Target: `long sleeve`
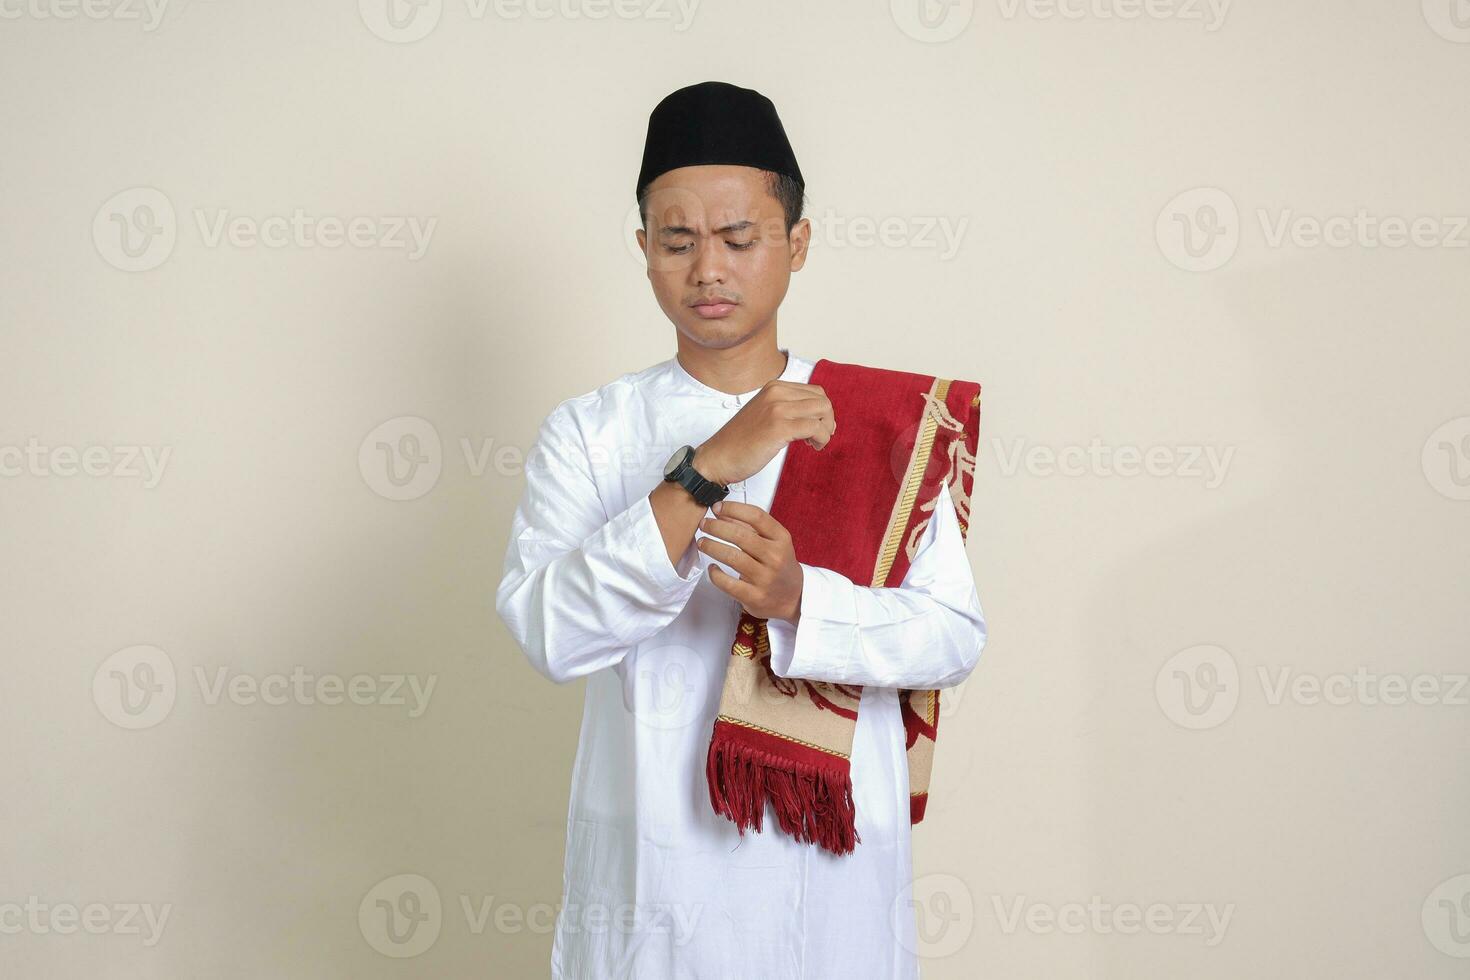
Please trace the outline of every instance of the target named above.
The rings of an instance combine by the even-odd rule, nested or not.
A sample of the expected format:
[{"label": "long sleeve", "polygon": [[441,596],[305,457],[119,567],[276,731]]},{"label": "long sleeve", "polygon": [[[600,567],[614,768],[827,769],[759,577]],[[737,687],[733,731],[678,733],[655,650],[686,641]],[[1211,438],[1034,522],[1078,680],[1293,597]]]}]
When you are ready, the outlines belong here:
[{"label": "long sleeve", "polygon": [[514,516],[495,608],[534,668],[558,684],[620,662],[635,645],[666,627],[681,612],[697,585],[703,570],[692,542],[676,566],[671,564],[648,496],[640,494],[625,510],[609,519],[594,482],[590,458],[568,402],[561,403],[544,421],[526,465],[526,488]]},{"label": "long sleeve", "polygon": [[778,676],[889,688],[925,689],[948,687],[959,683],[975,668],[987,637],[986,626],[948,487],[939,492],[935,513],[921,537],[920,547],[899,589],[858,586],[839,572],[803,564],[804,583],[797,626],[779,618],[767,620],[772,669]]}]

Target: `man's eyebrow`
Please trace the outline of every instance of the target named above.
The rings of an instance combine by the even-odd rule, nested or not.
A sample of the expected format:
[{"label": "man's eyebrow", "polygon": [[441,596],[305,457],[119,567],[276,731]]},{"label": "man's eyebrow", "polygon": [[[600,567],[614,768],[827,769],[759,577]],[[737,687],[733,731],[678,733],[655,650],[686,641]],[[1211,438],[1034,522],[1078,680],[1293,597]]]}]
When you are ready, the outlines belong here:
[{"label": "man's eyebrow", "polygon": [[[755,226],[755,222],[747,219],[728,224],[714,230],[713,234],[723,234],[729,232],[739,232]],[[660,235],[693,235],[697,232],[688,226],[678,225],[669,225],[660,227]]]}]

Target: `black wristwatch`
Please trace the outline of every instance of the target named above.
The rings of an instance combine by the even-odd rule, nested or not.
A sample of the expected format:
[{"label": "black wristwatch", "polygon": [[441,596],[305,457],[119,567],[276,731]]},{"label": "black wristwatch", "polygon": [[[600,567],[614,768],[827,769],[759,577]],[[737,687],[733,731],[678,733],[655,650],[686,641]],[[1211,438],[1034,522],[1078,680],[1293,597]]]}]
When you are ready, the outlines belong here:
[{"label": "black wristwatch", "polygon": [[664,481],[677,483],[685,488],[697,503],[707,507],[725,498],[730,492],[729,486],[709,480],[698,473],[693,467],[694,447],[686,445],[676,450],[669,459],[664,469]]}]

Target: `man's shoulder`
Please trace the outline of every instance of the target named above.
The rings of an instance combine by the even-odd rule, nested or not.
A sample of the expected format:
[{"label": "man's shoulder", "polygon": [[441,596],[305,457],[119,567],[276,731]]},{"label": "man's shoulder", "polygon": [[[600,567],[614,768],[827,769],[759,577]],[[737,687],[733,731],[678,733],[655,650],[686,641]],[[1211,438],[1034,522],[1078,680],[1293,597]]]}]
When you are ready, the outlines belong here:
[{"label": "man's shoulder", "polygon": [[661,383],[668,364],[667,359],[641,369],[627,372],[588,391],[563,398],[548,414],[545,423],[548,427],[584,431],[607,418],[615,418],[634,401],[647,397]]}]

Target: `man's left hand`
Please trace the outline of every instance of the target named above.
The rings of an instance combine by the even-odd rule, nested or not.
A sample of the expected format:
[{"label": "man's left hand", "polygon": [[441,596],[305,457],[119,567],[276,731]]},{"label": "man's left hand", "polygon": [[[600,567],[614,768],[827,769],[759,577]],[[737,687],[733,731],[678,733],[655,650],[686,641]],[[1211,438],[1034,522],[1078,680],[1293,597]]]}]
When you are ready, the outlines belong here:
[{"label": "man's left hand", "polygon": [[723,500],[718,505],[718,517],[702,519],[700,529],[717,539],[699,537],[697,544],[701,551],[739,572],[738,579],[715,565],[710,565],[710,578],[714,585],[738,600],[749,615],[764,619],[784,619],[796,625],[799,618],[804,574],[796,557],[790,535],[786,528],[760,508],[746,503]]}]

